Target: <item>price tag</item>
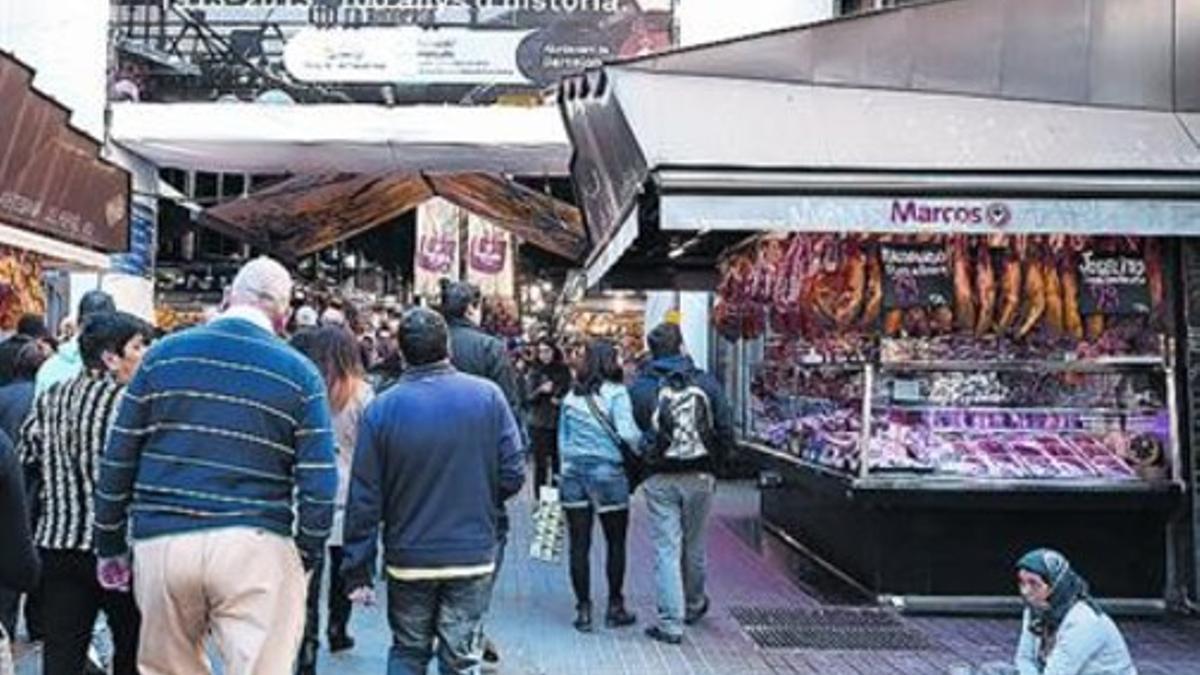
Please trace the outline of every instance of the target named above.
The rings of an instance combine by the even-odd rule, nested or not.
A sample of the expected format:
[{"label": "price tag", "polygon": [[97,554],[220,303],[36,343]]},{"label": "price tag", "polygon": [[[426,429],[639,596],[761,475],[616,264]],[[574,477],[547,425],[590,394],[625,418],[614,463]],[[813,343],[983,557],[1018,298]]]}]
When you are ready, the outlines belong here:
[{"label": "price tag", "polygon": [[920,383],[915,380],[904,380],[898,379],[892,381],[892,396],[894,401],[908,403],[918,403],[923,401],[921,393]]}]

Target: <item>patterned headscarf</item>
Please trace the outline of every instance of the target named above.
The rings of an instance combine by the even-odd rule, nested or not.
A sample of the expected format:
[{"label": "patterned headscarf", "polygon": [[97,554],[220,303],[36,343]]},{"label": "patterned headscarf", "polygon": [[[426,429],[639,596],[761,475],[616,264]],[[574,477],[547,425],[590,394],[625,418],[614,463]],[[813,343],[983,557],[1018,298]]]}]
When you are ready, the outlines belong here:
[{"label": "patterned headscarf", "polygon": [[1051,587],[1048,607],[1040,608],[1029,605],[1029,610],[1031,614],[1030,631],[1044,640],[1052,639],[1067,614],[1077,602],[1082,601],[1090,605],[1098,614],[1102,612],[1090,596],[1087,582],[1073,571],[1065,557],[1059,552],[1049,549],[1036,549],[1023,556],[1017,563],[1017,568],[1038,575]]}]

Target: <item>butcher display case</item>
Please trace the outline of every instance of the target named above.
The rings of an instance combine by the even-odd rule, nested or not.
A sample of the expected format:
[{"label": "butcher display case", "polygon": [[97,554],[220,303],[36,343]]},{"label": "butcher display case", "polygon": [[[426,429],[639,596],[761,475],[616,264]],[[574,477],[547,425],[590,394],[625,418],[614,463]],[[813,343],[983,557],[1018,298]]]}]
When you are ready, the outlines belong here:
[{"label": "butcher display case", "polygon": [[[895,292],[872,288],[870,268],[882,259],[882,284],[893,283],[882,243],[859,240],[852,246],[864,252],[867,281],[859,312],[876,311],[870,322],[849,319],[840,330],[832,311],[825,330],[797,329],[808,319],[782,316],[791,307],[771,306],[747,320],[746,300],[730,302],[716,318],[722,334],[738,333],[733,395],[746,447],[759,462],[764,526],[863,591],[910,609],[967,610],[1010,607],[1015,596],[1012,565],[1027,550],[1041,546],[1057,547],[1082,566],[1099,597],[1137,609],[1160,610],[1173,583],[1168,522],[1182,500],[1184,469],[1180,448],[1175,344],[1169,321],[1170,294],[1144,280],[1145,295],[1125,293],[1102,307],[1086,300],[1057,298],[1045,302],[1073,307],[1081,332],[1076,334],[1065,319],[1042,317],[1024,288],[1009,329],[980,330],[981,301],[971,322],[960,321],[964,297],[987,288],[978,267],[1006,262],[982,244],[970,257],[968,293],[962,293],[954,269],[964,245],[945,241],[945,258],[922,257],[925,267],[945,265],[945,284],[923,280],[917,298],[945,297],[921,308],[925,319],[912,319]],[[1051,263],[1069,283],[1088,288],[1087,269]],[[839,263],[824,262],[827,272],[853,265],[844,248]],[[829,302],[831,311],[855,303],[843,297]],[[886,296],[875,311],[867,309],[873,295]],[[809,291],[810,302],[820,305],[819,291]],[[1022,270],[1023,281],[1034,273],[1028,262]],[[1023,336],[1015,328],[1025,322],[1032,328]],[[741,270],[752,280],[757,263]],[[888,318],[900,308],[898,326]],[[1139,271],[1161,275],[1153,265]]]}]

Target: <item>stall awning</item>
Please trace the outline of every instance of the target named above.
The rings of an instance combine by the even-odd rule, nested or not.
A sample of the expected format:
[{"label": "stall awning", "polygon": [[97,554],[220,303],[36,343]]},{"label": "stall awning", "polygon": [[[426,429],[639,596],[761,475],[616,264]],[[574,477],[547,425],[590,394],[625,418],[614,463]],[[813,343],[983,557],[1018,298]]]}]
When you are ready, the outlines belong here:
[{"label": "stall awning", "polygon": [[205,211],[200,217],[200,223],[286,258],[305,256],[393,219],[436,195],[483,217],[540,248],[572,261],[582,260],[586,245],[580,213],[572,206],[495,174],[428,174],[413,172],[391,172],[368,174],[328,173],[295,177],[250,196]]},{"label": "stall awning", "polygon": [[[590,260],[594,269],[612,264],[611,246],[629,247],[648,259],[688,243],[683,231],[786,229],[964,230],[960,215],[972,223],[979,208],[981,231],[1114,230],[1128,233],[1200,235],[1200,50],[1200,8],[1188,0],[949,0],[805,26],[613,64],[563,82],[559,101],[575,151],[571,169],[593,246]],[[906,201],[891,218],[894,198],[927,196],[910,219]],[[623,224],[638,213],[639,236],[630,238]],[[658,240],[646,241],[648,227]]]},{"label": "stall awning", "polygon": [[[86,248],[112,253],[128,250],[130,175],[125,170],[100,158],[101,143],[69,125],[69,111],[33,87],[33,71],[10,54],[0,52],[0,224],[13,226],[3,230],[3,240],[12,245],[22,245],[16,240],[23,240],[46,254],[86,266],[101,267],[101,256],[92,256]],[[23,238],[12,230],[27,230],[31,236]]]},{"label": "stall awning", "polygon": [[394,172],[398,171],[495,172],[519,175],[566,175],[570,148],[559,117],[554,107],[460,106],[279,105],[244,103],[174,103],[170,104],[114,103],[112,109],[110,134],[113,140],[160,165],[199,170],[262,173]]}]

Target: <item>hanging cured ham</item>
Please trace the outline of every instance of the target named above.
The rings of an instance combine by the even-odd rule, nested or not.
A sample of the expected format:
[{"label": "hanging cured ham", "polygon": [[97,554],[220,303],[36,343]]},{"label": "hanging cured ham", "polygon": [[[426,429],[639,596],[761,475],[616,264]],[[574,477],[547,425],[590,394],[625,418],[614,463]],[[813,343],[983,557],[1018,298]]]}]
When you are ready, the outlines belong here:
[{"label": "hanging cured ham", "polygon": [[993,266],[991,250],[986,241],[981,240],[977,250],[975,270],[975,290],[978,302],[978,314],[974,333],[978,336],[986,335],[991,331],[995,317],[997,289],[995,271]]},{"label": "hanging cured ham", "polygon": [[1041,268],[1045,289],[1045,325],[1055,337],[1064,334],[1065,325],[1063,293],[1057,265],[1053,256],[1048,254],[1042,258]]},{"label": "hanging cured ham", "polygon": [[1024,316],[1016,332],[1017,338],[1024,338],[1037,326],[1046,309],[1046,291],[1041,262],[1036,255],[1029,257],[1026,263],[1024,277],[1025,311]]},{"label": "hanging cured ham", "polygon": [[1069,250],[1059,260],[1059,273],[1063,303],[1063,323],[1065,334],[1077,340],[1082,340],[1084,336],[1083,318],[1080,313],[1079,302],[1079,283],[1073,255]]},{"label": "hanging cured ham", "polygon": [[883,283],[883,271],[882,264],[877,250],[872,250],[868,255],[866,290],[867,297],[859,325],[869,331],[879,319],[882,308],[884,294]]},{"label": "hanging cured ham", "polygon": [[1012,328],[1016,321],[1021,304],[1022,271],[1021,262],[1015,251],[1010,248],[1005,254],[1000,273],[1000,284],[998,302],[998,313],[995,327],[998,334],[1005,334]]},{"label": "hanging cured ham", "polygon": [[976,316],[974,297],[974,286],[971,275],[970,259],[965,236],[956,236],[953,241],[951,256],[953,271],[953,283],[955,303],[954,308],[954,313],[959,329],[965,331],[975,330]]}]

